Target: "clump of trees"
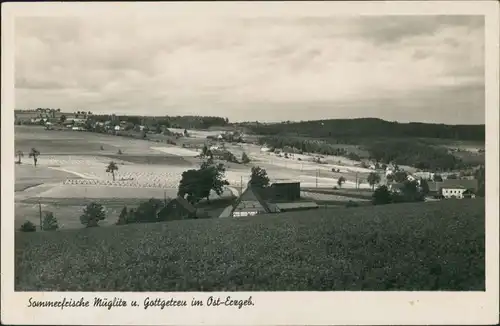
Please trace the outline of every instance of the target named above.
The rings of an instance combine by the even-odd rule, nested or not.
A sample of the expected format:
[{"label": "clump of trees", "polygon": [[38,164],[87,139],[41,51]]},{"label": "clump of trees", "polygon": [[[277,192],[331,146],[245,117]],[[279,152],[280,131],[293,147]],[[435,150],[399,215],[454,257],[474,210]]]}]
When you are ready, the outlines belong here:
[{"label": "clump of trees", "polygon": [[381,180],[381,178],[379,174],[374,172],[372,172],[368,175],[367,180],[368,184],[372,187],[372,190],[374,190],[375,185],[379,183]]},{"label": "clump of trees", "polygon": [[59,227],[58,222],[53,213],[54,212],[45,212],[43,222],[42,224],[44,232],[45,231],[54,231],[58,229],[59,229]]},{"label": "clump of trees", "polygon": [[417,181],[409,181],[407,180],[403,182],[403,187],[398,191],[390,191],[388,187],[385,185],[380,186],[376,188],[372,196],[372,203],[375,205],[381,205],[394,203],[415,202],[423,201],[426,195],[429,191],[428,184],[427,187],[423,186],[419,186]]},{"label": "clump of trees", "polygon": [[224,164],[220,163],[216,164],[210,157],[207,161],[203,161],[199,169],[191,169],[184,172],[182,174],[178,189],[178,195],[187,199],[190,203],[194,204],[205,198],[209,201],[210,192],[214,191],[217,195],[221,195],[225,186],[229,185],[229,183],[225,178],[225,169]]},{"label": "clump of trees", "polygon": [[22,232],[35,232],[36,230],[36,228],[35,224],[29,221],[26,221],[21,225],[20,230]]},{"label": "clump of trees", "polygon": [[258,166],[255,166],[251,168],[251,172],[249,184],[252,186],[260,188],[264,188],[269,186],[270,184],[270,180],[267,174],[266,170]]},{"label": "clump of trees", "polygon": [[80,219],[81,223],[87,227],[96,227],[98,226],[98,222],[104,220],[106,216],[104,209],[104,208],[101,204],[95,203],[94,202],[89,204],[84,208],[83,213],[80,217]]},{"label": "clump of trees", "polygon": [[485,168],[484,166],[480,166],[474,173],[474,176],[477,181],[478,179],[478,189],[477,194],[478,196],[483,197],[485,196]]}]

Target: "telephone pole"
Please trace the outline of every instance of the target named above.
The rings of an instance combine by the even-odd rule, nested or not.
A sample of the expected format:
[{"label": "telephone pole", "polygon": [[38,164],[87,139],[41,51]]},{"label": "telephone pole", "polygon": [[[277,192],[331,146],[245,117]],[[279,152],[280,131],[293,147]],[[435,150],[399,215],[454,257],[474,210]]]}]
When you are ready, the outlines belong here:
[{"label": "telephone pole", "polygon": [[40,230],[43,230],[42,217],[42,211],[41,207],[40,198],[38,200],[39,212],[40,228]]},{"label": "telephone pole", "polygon": [[241,196],[243,189],[242,191],[243,187],[243,183],[242,176],[240,176],[240,193],[239,193]]},{"label": "telephone pole", "polygon": [[315,180],[316,188],[318,188],[318,173],[319,175],[318,170],[316,170],[316,176]]}]

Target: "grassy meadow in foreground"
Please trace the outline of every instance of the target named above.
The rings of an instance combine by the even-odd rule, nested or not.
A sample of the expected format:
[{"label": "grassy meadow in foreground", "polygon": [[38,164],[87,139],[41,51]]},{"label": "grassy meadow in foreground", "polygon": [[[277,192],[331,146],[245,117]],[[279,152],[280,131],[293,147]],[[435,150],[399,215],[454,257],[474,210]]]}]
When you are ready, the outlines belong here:
[{"label": "grassy meadow in foreground", "polygon": [[485,211],[484,200],[475,199],[353,208],[321,209],[314,212],[300,212],[235,219],[218,219],[179,221],[151,224],[120,226],[50,232],[16,233],[15,288],[19,291],[190,291],[337,290],[484,290],[484,223]]}]

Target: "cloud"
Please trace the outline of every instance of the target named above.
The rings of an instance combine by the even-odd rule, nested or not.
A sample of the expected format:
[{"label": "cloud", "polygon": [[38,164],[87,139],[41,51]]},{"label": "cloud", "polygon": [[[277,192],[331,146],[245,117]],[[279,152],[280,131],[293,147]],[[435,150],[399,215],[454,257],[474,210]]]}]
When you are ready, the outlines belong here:
[{"label": "cloud", "polygon": [[[114,16],[102,18],[23,17],[16,20],[15,50],[16,107],[56,107],[72,110],[81,109],[105,112],[164,114],[206,114],[227,116],[232,120],[256,120],[249,111],[261,112],[259,120],[287,120],[290,115],[300,119],[343,117],[357,107],[364,107],[365,116],[387,115],[396,117],[412,116],[417,120],[456,121],[448,115],[458,109],[458,116],[468,117],[464,122],[484,123],[484,103],[477,95],[478,89],[484,89],[484,23],[481,17],[473,16],[319,17],[217,17],[179,17],[139,16],[131,17]],[[386,103],[382,113],[380,105],[365,105],[369,103]],[[457,89],[463,104],[456,104]],[[319,108],[309,112],[304,107]],[[422,97],[422,93],[435,95]]]}]

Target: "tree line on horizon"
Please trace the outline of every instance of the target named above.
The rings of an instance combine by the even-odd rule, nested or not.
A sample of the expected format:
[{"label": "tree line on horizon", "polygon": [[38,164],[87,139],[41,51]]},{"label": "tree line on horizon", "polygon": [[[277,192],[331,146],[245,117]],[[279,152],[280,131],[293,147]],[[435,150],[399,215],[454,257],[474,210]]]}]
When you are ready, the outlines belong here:
[{"label": "tree line on horizon", "polygon": [[246,127],[254,133],[269,136],[285,135],[294,136],[303,136],[324,139],[334,138],[349,139],[354,139],[375,137],[384,138],[435,138],[455,140],[485,141],[485,125],[457,125],[437,124],[414,122],[408,123],[392,122],[374,118],[362,118],[360,119],[336,119],[293,122],[288,121],[280,123],[261,124],[249,123],[239,124]]}]

